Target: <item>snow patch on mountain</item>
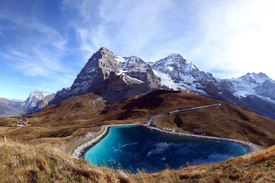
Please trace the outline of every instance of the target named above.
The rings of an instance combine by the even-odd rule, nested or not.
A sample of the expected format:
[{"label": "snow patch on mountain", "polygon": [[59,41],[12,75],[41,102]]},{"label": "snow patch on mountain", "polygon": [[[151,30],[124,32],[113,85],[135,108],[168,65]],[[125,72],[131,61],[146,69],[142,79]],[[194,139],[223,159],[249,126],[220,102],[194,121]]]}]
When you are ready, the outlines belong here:
[{"label": "snow patch on mountain", "polygon": [[274,81],[265,74],[263,73],[247,73],[247,74],[238,78],[226,79],[222,79],[218,81],[218,85],[220,85],[225,89],[233,93],[233,95],[237,97],[238,98],[244,98],[250,95],[253,95],[258,97],[266,101],[274,103],[275,101],[275,100],[271,99],[274,98],[275,90],[275,81]]}]

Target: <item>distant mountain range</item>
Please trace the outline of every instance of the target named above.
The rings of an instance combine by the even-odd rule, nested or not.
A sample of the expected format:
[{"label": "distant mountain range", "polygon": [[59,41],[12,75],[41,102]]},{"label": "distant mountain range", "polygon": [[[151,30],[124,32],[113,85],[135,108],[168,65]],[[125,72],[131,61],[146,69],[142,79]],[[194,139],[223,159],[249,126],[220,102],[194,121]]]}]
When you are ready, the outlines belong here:
[{"label": "distant mountain range", "polygon": [[30,95],[25,102],[24,106],[29,112],[37,110],[42,108],[48,104],[57,104],[66,99],[76,96],[92,92],[102,97],[107,102],[115,102],[128,97],[145,94],[156,89],[161,89],[176,90],[194,93],[226,102],[236,105],[248,108],[256,113],[275,119],[275,81],[270,78],[264,73],[248,73],[240,78],[224,79],[215,78],[212,74],[200,70],[192,63],[178,54],[172,54],[156,62],[146,62],[140,58],[135,56],[129,57],[121,57],[116,55],[108,49],[102,47],[95,53],[91,57],[78,75],[71,87],[64,88],[51,95],[47,94],[38,94],[39,92]]},{"label": "distant mountain range", "polygon": [[48,102],[52,100],[54,98],[55,94],[46,93],[42,91],[42,92],[35,91],[30,93],[29,96],[26,101],[22,102],[23,101],[4,99],[6,98],[0,98],[0,116],[3,117],[11,117],[23,115],[27,113],[33,112],[43,108],[48,105]]}]

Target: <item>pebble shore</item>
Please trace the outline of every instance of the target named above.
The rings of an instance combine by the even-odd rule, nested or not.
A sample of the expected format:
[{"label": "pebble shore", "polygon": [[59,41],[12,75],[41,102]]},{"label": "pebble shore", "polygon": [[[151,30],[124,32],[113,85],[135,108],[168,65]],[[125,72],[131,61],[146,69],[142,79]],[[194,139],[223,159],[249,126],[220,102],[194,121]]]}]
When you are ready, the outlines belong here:
[{"label": "pebble shore", "polygon": [[[215,137],[206,136],[196,135],[187,134],[174,132],[173,131],[165,130],[158,128],[146,125],[140,125],[142,126],[148,129],[156,131],[163,133],[180,136],[195,138],[204,139],[215,140],[229,142],[239,144],[243,146],[247,149],[248,153],[258,151],[260,151],[264,149],[252,143],[238,140],[230,139]],[[121,125],[109,125],[105,126],[103,131],[100,135],[93,139],[79,146],[74,150],[73,157],[78,158],[83,158],[84,154],[87,150],[98,142],[107,135],[108,131],[110,127],[125,126],[131,126],[138,125],[140,124],[123,124]]]}]

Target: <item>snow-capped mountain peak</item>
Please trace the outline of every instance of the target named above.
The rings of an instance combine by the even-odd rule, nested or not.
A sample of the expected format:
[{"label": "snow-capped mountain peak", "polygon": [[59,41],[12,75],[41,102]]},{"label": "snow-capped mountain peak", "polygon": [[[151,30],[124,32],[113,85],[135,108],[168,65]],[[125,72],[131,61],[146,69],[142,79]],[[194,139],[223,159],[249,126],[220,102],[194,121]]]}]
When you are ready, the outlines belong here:
[{"label": "snow-capped mountain peak", "polygon": [[161,85],[163,85],[171,89],[178,90],[179,88],[184,91],[187,91],[192,90],[201,93],[206,93],[203,91],[199,89],[204,87],[202,86],[209,82],[216,82],[212,75],[199,70],[194,64],[181,56],[182,55],[176,54],[172,54],[152,64],[152,66],[154,70],[160,78]]},{"label": "snow-capped mountain peak", "polygon": [[241,79],[246,82],[250,82],[255,84],[259,84],[263,83],[268,80],[272,82],[274,81],[265,74],[261,72],[260,73],[256,73],[252,72],[253,73],[248,73],[245,75],[240,77],[239,79]]},{"label": "snow-capped mountain peak", "polygon": [[55,94],[47,93],[42,91],[42,92],[35,91],[30,93],[28,98],[27,99],[24,103],[25,103],[25,107],[27,107],[28,111],[31,112],[44,107],[48,104],[48,102],[54,98]]}]

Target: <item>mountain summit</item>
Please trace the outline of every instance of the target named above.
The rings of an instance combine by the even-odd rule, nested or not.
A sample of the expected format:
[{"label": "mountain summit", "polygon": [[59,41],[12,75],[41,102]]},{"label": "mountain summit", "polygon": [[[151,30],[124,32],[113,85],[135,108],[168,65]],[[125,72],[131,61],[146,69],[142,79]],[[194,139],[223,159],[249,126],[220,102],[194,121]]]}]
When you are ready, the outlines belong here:
[{"label": "mountain summit", "polygon": [[149,64],[147,64],[139,58],[133,57],[123,58],[116,55],[108,49],[101,47],[97,52],[93,54],[86,64],[77,76],[72,86],[68,88],[64,88],[60,91],[57,92],[56,96],[52,102],[51,100],[51,104],[56,104],[68,98],[79,95],[85,94],[90,92],[94,92],[100,94],[108,102],[112,102],[117,101],[124,98],[139,94],[148,92],[152,89],[156,87],[158,81],[158,77],[154,74]]},{"label": "mountain summit", "polygon": [[275,82],[263,73],[249,73],[239,78],[225,79],[220,79],[216,78],[210,73],[202,71],[192,63],[178,54],[172,54],[155,62],[148,63],[136,56],[126,57],[121,57],[116,55],[106,48],[102,47],[95,53],[92,56],[81,70],[71,87],[65,88],[57,92],[55,97],[49,104],[57,104],[64,100],[74,96],[85,94],[90,92],[94,92],[108,102],[115,102],[127,97],[144,94],[158,88],[196,93],[204,96],[213,98],[222,101],[248,108],[259,114],[275,119]]}]

